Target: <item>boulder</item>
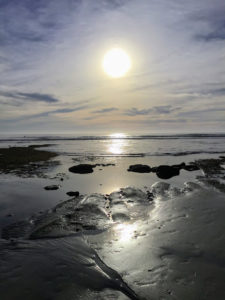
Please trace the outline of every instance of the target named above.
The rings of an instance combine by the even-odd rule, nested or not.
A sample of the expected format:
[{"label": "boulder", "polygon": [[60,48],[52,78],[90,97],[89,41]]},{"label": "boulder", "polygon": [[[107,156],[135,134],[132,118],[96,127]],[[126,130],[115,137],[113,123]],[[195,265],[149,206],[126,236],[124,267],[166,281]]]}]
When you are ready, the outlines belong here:
[{"label": "boulder", "polygon": [[161,179],[169,179],[175,176],[178,176],[180,173],[180,168],[179,168],[175,166],[176,167],[172,166],[162,165],[158,167],[157,166],[156,175]]},{"label": "boulder", "polygon": [[69,171],[73,173],[83,174],[92,173],[93,171],[93,167],[94,169],[95,165],[87,164],[78,164],[80,165],[76,165],[69,168]]},{"label": "boulder", "polygon": [[146,173],[150,173],[151,171],[151,167],[147,165],[137,164],[135,165],[130,165],[127,171],[131,172]]}]

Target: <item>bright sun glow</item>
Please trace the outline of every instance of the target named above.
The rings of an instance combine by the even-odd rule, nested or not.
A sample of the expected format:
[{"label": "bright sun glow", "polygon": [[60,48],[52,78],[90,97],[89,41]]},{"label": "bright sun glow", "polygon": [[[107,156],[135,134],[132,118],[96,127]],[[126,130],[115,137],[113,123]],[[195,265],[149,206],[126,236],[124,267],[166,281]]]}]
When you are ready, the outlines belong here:
[{"label": "bright sun glow", "polygon": [[126,134],[122,133],[114,133],[109,135],[111,136],[109,137],[116,138],[122,138],[126,137]]},{"label": "bright sun glow", "polygon": [[113,48],[105,54],[102,64],[103,69],[107,75],[112,76],[110,77],[117,78],[122,77],[130,70],[131,66],[131,62],[130,58],[127,53],[123,50],[119,48]]}]

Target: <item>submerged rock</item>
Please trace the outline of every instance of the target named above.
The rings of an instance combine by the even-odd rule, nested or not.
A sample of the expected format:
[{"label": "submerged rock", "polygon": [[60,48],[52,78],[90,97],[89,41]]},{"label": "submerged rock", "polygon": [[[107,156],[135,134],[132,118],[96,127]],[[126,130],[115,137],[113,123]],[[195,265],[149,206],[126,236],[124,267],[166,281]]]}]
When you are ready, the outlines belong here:
[{"label": "submerged rock", "polygon": [[198,184],[194,182],[185,182],[184,185],[185,186],[184,191],[188,191],[187,192],[191,191],[195,191],[201,189],[202,189],[201,185]]},{"label": "submerged rock", "polygon": [[183,168],[184,170],[189,171],[196,171],[201,169],[195,164],[188,164],[190,165],[185,165]]},{"label": "submerged rock", "polygon": [[72,191],[70,191],[66,193],[68,196],[74,197],[78,197],[79,195],[79,191],[74,191],[76,192]]},{"label": "submerged rock", "polygon": [[49,186],[45,186],[44,189],[47,190],[58,190],[60,186],[58,185],[51,185]]},{"label": "submerged rock", "polygon": [[93,167],[94,169],[95,165],[87,164],[80,164],[69,168],[69,171],[73,173],[83,174],[92,173],[93,171]]},{"label": "submerged rock", "polygon": [[158,182],[154,183],[151,187],[151,191],[154,196],[160,196],[165,195],[165,194],[169,189],[170,188],[170,184],[165,182]]},{"label": "submerged rock", "polygon": [[147,193],[146,193],[139,189],[132,187],[121,188],[121,193],[124,199],[126,199],[127,202],[134,202],[139,203],[146,202],[148,199]]},{"label": "submerged rock", "polygon": [[126,222],[130,220],[130,218],[128,214],[123,212],[116,212],[112,214],[112,218],[114,222]]},{"label": "submerged rock", "polygon": [[224,173],[224,169],[222,166],[222,165],[225,161],[225,159],[223,158],[219,159],[202,159],[197,161],[197,164],[199,167],[204,173],[207,177],[209,177],[216,174],[217,175],[223,173]]},{"label": "submerged rock", "polygon": [[147,165],[137,164],[135,165],[130,165],[127,171],[131,172],[146,173],[150,173],[151,171],[151,167]]}]

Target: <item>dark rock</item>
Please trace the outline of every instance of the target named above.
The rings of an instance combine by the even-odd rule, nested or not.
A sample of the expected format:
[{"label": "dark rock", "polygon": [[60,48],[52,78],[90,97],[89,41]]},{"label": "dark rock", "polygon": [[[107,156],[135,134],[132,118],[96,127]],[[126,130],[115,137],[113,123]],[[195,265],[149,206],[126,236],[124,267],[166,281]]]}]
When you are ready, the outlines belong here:
[{"label": "dark rock", "polygon": [[180,170],[179,168],[175,166],[176,167],[172,166],[162,165],[158,167],[157,166],[156,175],[161,179],[169,179],[175,176],[178,176],[180,174]]},{"label": "dark rock", "polygon": [[128,170],[126,170],[132,172],[145,173],[150,173],[151,171],[151,167],[147,165],[137,164],[135,165],[130,165]]},{"label": "dark rock", "polygon": [[186,166],[182,168],[185,170],[188,171],[196,171],[201,169],[197,166],[198,165],[192,164],[188,165],[184,165]]},{"label": "dark rock", "polygon": [[151,172],[156,173],[158,167],[152,167],[151,170]]},{"label": "dark rock", "polygon": [[180,170],[180,169],[184,169],[186,165],[183,161],[181,164],[172,165],[173,168],[176,168]]},{"label": "dark rock", "polygon": [[70,191],[66,193],[68,196],[74,197],[78,197],[79,195],[79,191],[74,191],[76,192],[72,191]]},{"label": "dark rock", "polygon": [[95,165],[87,164],[80,164],[69,168],[69,171],[73,173],[83,174],[92,173],[93,171],[93,167],[94,169]]},{"label": "dark rock", "polygon": [[45,186],[44,189],[47,190],[55,190],[59,189],[60,186],[58,185],[52,185],[48,186]]},{"label": "dark rock", "polygon": [[221,165],[224,164],[224,159],[222,158],[220,159],[202,159],[197,161],[197,164],[200,169],[203,170],[204,174],[208,177],[212,175],[219,174],[223,173],[224,169]]}]

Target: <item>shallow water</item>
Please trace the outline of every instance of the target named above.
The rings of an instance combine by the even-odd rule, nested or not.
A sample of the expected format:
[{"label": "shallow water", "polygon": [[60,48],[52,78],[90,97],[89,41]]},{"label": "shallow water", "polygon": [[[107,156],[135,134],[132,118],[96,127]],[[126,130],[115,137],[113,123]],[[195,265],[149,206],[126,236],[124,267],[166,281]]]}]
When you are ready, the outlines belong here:
[{"label": "shallow water", "polygon": [[[96,137],[50,136],[41,137],[37,136],[24,137],[19,136],[9,137],[1,137],[0,142],[0,147],[17,146],[52,143],[52,146],[42,149],[56,151],[60,154],[53,160],[60,161],[59,165],[43,171],[47,178],[23,178],[11,175],[0,175],[1,180],[0,185],[1,192],[0,197],[0,227],[4,224],[19,220],[52,207],[61,201],[70,198],[65,194],[69,191],[78,191],[82,194],[97,192],[99,193],[108,194],[117,189],[128,186],[134,186],[138,188],[145,189],[152,185],[155,181],[161,181],[154,173],[144,174],[127,172],[129,165],[136,164],[147,164],[152,167],[164,164],[178,164],[184,162],[188,163],[197,159],[202,158],[218,157],[220,155],[212,152],[224,152],[225,135],[217,136],[188,135],[186,136],[160,136],[125,138]],[[88,174],[74,174],[68,171],[69,167],[83,162],[86,163],[114,163],[116,166],[98,167],[94,169],[94,173]],[[178,187],[182,186],[185,181],[190,181],[194,180],[196,176],[201,175],[202,171],[188,172],[182,169],[179,175],[166,181]],[[52,184],[60,184],[60,189],[56,191],[45,191],[44,186]],[[199,154],[190,154],[190,152],[196,152]],[[183,152],[185,155],[178,154]],[[169,153],[173,155],[164,154]]]}]

